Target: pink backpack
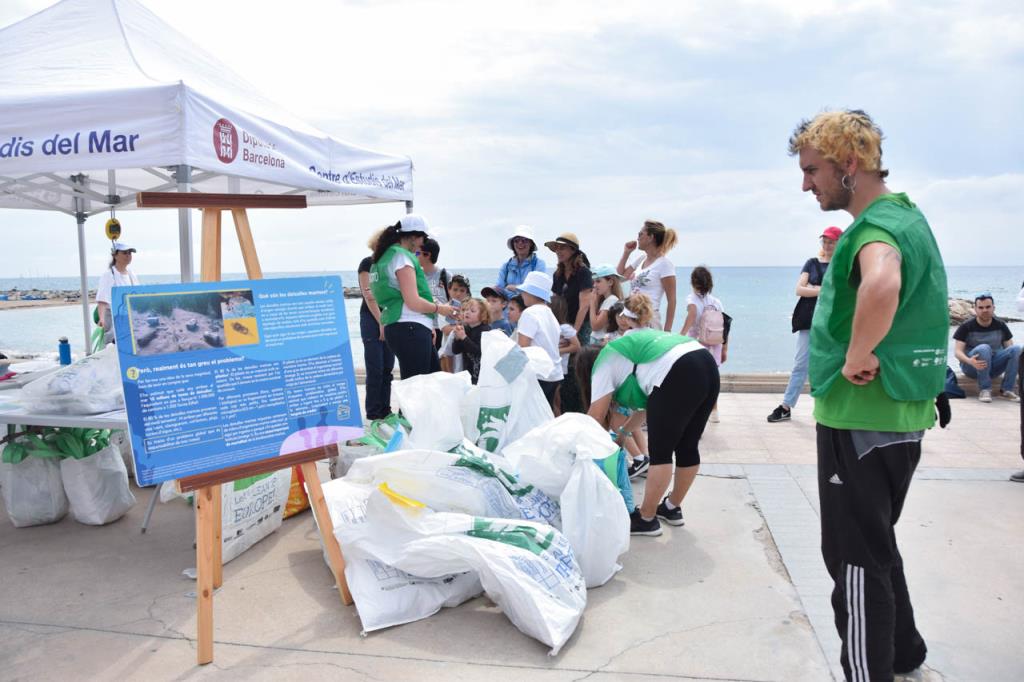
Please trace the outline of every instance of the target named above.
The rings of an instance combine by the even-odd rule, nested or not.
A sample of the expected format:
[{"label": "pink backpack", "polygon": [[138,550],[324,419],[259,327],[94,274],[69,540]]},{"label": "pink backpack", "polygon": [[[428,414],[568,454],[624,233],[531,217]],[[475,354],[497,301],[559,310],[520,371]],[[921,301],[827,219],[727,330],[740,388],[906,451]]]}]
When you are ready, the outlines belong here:
[{"label": "pink backpack", "polygon": [[712,346],[724,343],[724,338],[725,322],[723,313],[716,304],[706,301],[701,315],[696,324],[696,337],[699,342],[706,346]]}]

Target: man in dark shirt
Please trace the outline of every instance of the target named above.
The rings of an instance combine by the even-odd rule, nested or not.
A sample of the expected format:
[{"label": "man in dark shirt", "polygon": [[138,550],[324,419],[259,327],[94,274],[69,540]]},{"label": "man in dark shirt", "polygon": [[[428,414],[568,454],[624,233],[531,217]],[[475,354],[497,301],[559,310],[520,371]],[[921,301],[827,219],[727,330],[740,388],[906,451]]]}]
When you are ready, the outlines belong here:
[{"label": "man in dark shirt", "polygon": [[953,335],[956,342],[955,354],[965,375],[978,380],[979,400],[987,403],[992,401],[992,378],[1004,374],[999,397],[1017,402],[1020,398],[1013,390],[1018,370],[1021,346],[1012,344],[1012,334],[1005,322],[994,316],[994,302],[990,293],[983,293],[976,297],[974,303],[975,316],[962,324]]}]

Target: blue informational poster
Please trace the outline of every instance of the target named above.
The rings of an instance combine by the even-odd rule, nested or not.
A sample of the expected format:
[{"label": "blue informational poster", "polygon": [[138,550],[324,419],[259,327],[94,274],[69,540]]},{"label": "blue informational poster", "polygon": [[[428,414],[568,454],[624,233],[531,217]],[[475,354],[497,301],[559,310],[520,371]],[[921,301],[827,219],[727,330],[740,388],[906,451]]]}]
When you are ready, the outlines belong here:
[{"label": "blue informational poster", "polygon": [[144,486],[343,441],[363,434],[340,277],[335,276],[185,284],[115,287],[112,293],[112,311],[137,482]]}]

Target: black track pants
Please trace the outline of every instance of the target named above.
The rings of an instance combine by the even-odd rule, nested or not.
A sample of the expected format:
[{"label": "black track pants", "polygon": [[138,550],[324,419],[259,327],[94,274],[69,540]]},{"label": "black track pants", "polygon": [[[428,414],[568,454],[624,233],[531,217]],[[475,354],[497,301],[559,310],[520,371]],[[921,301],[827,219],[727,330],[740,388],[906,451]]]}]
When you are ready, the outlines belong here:
[{"label": "black track pants", "polygon": [[924,661],[927,647],[917,630],[894,530],[921,453],[920,441],[892,444],[871,450],[859,459],[849,431],[834,429],[818,424],[817,429],[818,473],[823,559],[834,582],[832,602],[837,630],[842,640],[841,662],[847,679],[855,682],[892,680],[894,672],[910,672]]}]

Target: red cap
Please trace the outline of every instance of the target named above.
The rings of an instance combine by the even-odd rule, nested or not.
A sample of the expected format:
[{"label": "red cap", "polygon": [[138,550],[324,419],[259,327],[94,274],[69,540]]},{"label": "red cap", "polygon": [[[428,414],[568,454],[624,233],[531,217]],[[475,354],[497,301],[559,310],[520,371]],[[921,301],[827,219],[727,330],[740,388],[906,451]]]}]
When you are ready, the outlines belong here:
[{"label": "red cap", "polygon": [[821,237],[826,237],[834,241],[838,241],[843,232],[841,229],[835,226],[830,226],[825,229],[821,235]]}]

